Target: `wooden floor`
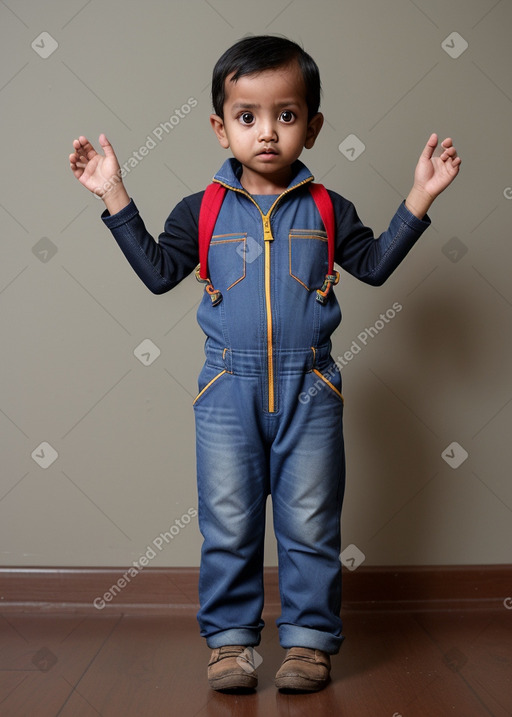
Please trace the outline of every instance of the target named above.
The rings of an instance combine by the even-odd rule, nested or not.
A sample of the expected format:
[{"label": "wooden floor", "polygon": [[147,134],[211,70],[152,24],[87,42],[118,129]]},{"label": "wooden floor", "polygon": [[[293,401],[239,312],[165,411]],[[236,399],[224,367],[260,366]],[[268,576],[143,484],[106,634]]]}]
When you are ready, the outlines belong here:
[{"label": "wooden floor", "polygon": [[255,693],[238,695],[212,692],[206,681],[206,666],[210,652],[199,635],[194,613],[186,609],[171,616],[140,615],[0,613],[0,716],[5,717],[166,717],[231,717],[242,716],[317,717],[339,715],[346,717],[510,717],[512,713],[512,611],[504,607],[498,610],[430,611],[415,612],[347,610],[343,611],[345,641],[339,654],[333,658],[332,681],[324,691],[314,694],[281,694],[273,685],[273,677],[285,653],[279,645],[274,613],[264,613],[266,625],[261,644],[256,650],[263,660],[258,669],[260,686]]}]

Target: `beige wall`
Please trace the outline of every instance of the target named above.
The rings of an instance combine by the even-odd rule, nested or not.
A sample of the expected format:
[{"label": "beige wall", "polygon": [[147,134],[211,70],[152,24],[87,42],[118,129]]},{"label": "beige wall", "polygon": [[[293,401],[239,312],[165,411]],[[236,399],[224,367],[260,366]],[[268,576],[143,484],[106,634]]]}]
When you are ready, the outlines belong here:
[{"label": "beige wall", "polygon": [[[191,276],[166,296],[153,296],[136,277],[99,219],[103,205],[75,182],[67,163],[73,137],[83,133],[95,140],[105,130],[124,163],[172,116],[175,126],[131,170],[125,182],[155,236],[173,205],[184,195],[202,189],[225,157],[208,125],[211,68],[224,49],[246,33],[281,33],[301,42],[320,64],[327,122],[316,147],[302,157],[319,180],[353,200],[365,222],[382,232],[410,185],[416,159],[431,131],[453,136],[464,160],[461,175],[430,211],[434,223],[399,270],[378,290],[344,275],[337,291],[345,318],[334,339],[334,355],[343,359],[348,477],[343,523],[343,546],[357,545],[368,565],[509,563],[511,540],[512,305],[510,221],[512,214],[511,128],[512,124],[511,44],[512,8],[510,1],[372,0],[300,0],[148,2],[67,2],[23,3],[12,0],[0,6],[3,59],[0,69],[2,146],[0,332],[2,344],[0,526],[1,562],[6,565],[127,565],[139,558],[162,532],[176,527],[151,562],[155,566],[198,566],[201,540],[194,514],[196,506],[193,411],[191,405],[202,360],[203,337],[194,318],[202,289]],[[151,365],[144,365],[133,352],[147,338],[162,352]],[[351,162],[337,147],[354,133],[366,150]],[[454,441],[470,455],[454,469],[441,456]],[[193,97],[198,105],[176,123],[176,111]],[[268,528],[267,564],[275,564],[275,542]],[[396,303],[402,308],[385,324],[375,322]],[[455,446],[452,462],[464,454]]]}]

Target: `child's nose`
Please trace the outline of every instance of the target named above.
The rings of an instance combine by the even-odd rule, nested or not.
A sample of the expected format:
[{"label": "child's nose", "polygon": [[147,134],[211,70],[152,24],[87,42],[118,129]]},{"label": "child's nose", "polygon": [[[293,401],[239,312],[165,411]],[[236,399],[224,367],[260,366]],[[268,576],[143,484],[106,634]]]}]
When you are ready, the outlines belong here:
[{"label": "child's nose", "polygon": [[259,137],[261,141],[269,141],[277,139],[277,133],[275,129],[274,124],[270,121],[263,121],[260,126]]}]

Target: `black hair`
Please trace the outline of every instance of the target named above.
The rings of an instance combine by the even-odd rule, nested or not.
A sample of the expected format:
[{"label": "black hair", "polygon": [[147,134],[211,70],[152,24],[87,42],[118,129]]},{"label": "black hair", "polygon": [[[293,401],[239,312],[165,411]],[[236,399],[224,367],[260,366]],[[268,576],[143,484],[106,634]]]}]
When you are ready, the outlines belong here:
[{"label": "black hair", "polygon": [[244,37],[223,53],[215,65],[212,78],[212,100],[214,112],[223,119],[223,108],[226,97],[225,82],[228,76],[232,74],[231,81],[235,82],[241,77],[288,65],[296,61],[302,73],[306,91],[306,100],[308,108],[308,119],[312,118],[318,111],[320,103],[321,86],[318,66],[309,54],[304,51],[298,44],[284,37],[265,35]]}]

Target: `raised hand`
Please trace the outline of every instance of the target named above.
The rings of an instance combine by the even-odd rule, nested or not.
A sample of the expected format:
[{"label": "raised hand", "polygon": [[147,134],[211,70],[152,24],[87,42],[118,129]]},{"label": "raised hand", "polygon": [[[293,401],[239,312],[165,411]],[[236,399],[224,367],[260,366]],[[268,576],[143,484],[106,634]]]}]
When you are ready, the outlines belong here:
[{"label": "raised hand", "polygon": [[461,159],[458,155],[451,138],[445,138],[441,144],[440,156],[433,156],[438,144],[437,134],[433,133],[430,137],[420,157],[415,170],[413,187],[406,201],[408,208],[419,217],[422,218],[434,200],[455,178],[460,170]]},{"label": "raised hand", "polygon": [[416,168],[414,181],[416,186],[427,192],[433,199],[439,195],[455,178],[459,171],[461,160],[456,151],[451,138],[445,138],[441,144],[442,151],[439,157],[434,157],[434,152],[438,144],[438,138],[436,134],[432,134],[427,143],[421,155]]},{"label": "raised hand", "polygon": [[120,166],[113,148],[103,133],[99,138],[99,142],[104,151],[104,155],[97,152],[86,137],[81,136],[73,141],[74,152],[69,155],[70,167],[74,175],[84,187],[104,200],[111,214],[118,211],[130,201],[121,178]]}]

